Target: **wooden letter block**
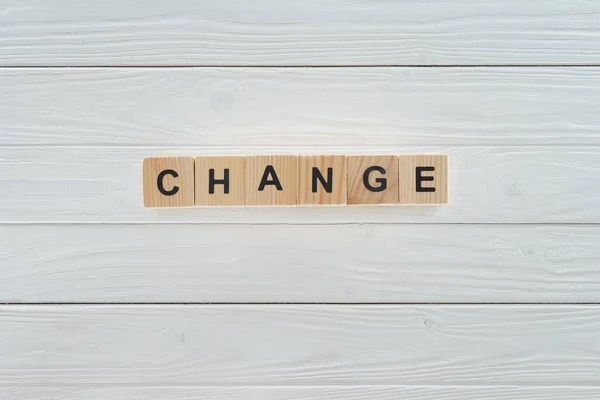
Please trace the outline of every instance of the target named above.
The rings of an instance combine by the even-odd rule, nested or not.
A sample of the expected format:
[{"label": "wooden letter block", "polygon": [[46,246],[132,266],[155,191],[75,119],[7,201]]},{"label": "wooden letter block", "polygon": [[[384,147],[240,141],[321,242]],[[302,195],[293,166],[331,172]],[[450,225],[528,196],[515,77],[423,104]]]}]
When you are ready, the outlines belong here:
[{"label": "wooden letter block", "polygon": [[196,157],[195,162],[195,204],[198,206],[241,206],[245,205],[245,162],[246,158],[241,156],[209,156],[205,157]]},{"label": "wooden letter block", "polygon": [[144,207],[192,207],[194,204],[194,157],[153,157],[144,159],[143,164],[143,181],[144,203]]},{"label": "wooden letter block", "polygon": [[448,202],[448,159],[447,155],[401,155],[399,158],[399,177],[400,183],[399,204],[443,204]]},{"label": "wooden letter block", "polygon": [[343,205],[347,203],[346,156],[320,155],[318,156],[303,156],[299,157],[298,181],[298,204],[303,205]]},{"label": "wooden letter block", "polygon": [[275,206],[296,205],[297,199],[297,162],[298,157],[294,155],[277,155],[273,156],[253,156],[247,157],[246,164],[246,204],[250,206]]},{"label": "wooden letter block", "polygon": [[348,205],[367,204],[398,204],[398,156],[382,155],[377,156],[362,155],[360,156],[347,156],[348,182]]}]

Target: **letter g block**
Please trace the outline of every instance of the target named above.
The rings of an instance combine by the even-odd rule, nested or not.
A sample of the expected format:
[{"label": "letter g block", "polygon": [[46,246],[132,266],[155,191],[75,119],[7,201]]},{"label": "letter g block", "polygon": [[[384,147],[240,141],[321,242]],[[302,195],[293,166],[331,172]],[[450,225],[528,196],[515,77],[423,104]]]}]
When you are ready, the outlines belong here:
[{"label": "letter g block", "polygon": [[347,162],[348,184],[348,199],[347,204],[352,205],[359,205],[398,204],[398,157],[391,155],[359,155],[357,156],[347,156]]}]

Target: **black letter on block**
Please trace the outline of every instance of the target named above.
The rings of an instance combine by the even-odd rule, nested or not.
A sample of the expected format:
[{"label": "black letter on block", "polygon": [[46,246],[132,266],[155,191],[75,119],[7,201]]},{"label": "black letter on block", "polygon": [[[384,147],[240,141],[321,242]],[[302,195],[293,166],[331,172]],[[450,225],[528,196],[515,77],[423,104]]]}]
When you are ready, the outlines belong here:
[{"label": "black letter on block", "polygon": [[177,172],[173,170],[169,169],[165,170],[163,170],[158,176],[157,181],[158,191],[159,189],[160,193],[166,196],[170,196],[174,195],[179,191],[179,187],[175,185],[172,190],[168,191],[164,188],[163,184],[163,180],[165,175],[170,175],[176,178],[179,176]]},{"label": "black letter on block", "polygon": [[224,169],[224,179],[220,180],[215,179],[215,173],[214,169],[209,169],[209,194],[214,194],[214,186],[217,184],[223,184],[224,186],[224,194],[229,194],[229,169],[227,168],[228,169]]},{"label": "black letter on block", "polygon": [[425,181],[433,181],[435,177],[431,176],[422,176],[422,172],[427,171],[435,171],[435,167],[429,166],[431,167],[416,167],[416,192],[435,192],[435,188],[433,187],[422,187],[422,182]]},{"label": "black letter on block", "polygon": [[320,171],[317,167],[312,167],[312,193],[317,193],[317,179],[321,183],[327,193],[332,193],[332,186],[333,182],[332,175],[333,171],[330,166],[327,170],[327,181],[325,180]]},{"label": "black letter on block", "polygon": [[376,178],[375,181],[380,184],[378,187],[374,187],[370,184],[368,179],[371,172],[374,171],[380,172],[380,173],[385,175],[386,171],[383,167],[377,166],[371,166],[364,171],[363,178],[363,182],[367,190],[374,192],[380,192],[386,190],[387,186],[387,179],[383,178]]},{"label": "black letter on block", "polygon": [[[276,189],[280,191],[283,190],[275,171],[272,165],[267,165],[265,169],[264,173],[258,188],[259,191],[263,191],[266,185],[275,185]],[[273,175],[271,180],[268,179],[269,175]]]}]

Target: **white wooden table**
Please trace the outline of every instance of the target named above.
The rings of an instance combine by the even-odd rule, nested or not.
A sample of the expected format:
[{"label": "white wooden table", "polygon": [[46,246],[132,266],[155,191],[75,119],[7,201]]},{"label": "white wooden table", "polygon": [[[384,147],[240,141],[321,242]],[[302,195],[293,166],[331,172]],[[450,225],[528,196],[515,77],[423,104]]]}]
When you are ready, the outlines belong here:
[{"label": "white wooden table", "polygon": [[[142,399],[324,400],[459,399],[593,399],[600,394],[600,2],[588,0],[463,0],[455,3],[443,0],[174,1],[0,0],[0,398],[9,400]],[[450,204],[431,207],[254,208],[143,209],[141,159],[156,155],[425,153],[450,155]]]}]

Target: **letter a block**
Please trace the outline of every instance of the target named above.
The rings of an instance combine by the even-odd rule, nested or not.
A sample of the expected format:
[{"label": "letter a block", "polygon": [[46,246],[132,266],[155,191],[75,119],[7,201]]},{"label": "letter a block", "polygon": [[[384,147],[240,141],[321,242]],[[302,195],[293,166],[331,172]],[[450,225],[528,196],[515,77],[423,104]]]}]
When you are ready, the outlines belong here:
[{"label": "letter a block", "polygon": [[346,156],[342,155],[320,155],[318,156],[303,156],[299,157],[298,184],[298,205],[343,205],[347,203]]},{"label": "letter a block", "polygon": [[143,164],[143,181],[144,203],[144,207],[192,207],[194,204],[194,157],[153,157],[144,159]]},{"label": "letter a block", "polygon": [[380,155],[373,156],[365,155],[359,156],[347,156],[348,180],[348,205],[369,204],[398,204],[398,156]]},{"label": "letter a block", "polygon": [[399,204],[443,204],[448,202],[448,159],[447,155],[401,155],[399,158],[399,171],[400,183]]},{"label": "letter a block", "polygon": [[297,156],[279,155],[273,156],[251,156],[246,158],[246,204],[250,206],[275,206],[296,205],[297,197]]},{"label": "letter a block", "polygon": [[195,162],[195,204],[198,206],[245,206],[245,161],[246,157],[240,156],[207,156],[203,157],[196,157]]}]

